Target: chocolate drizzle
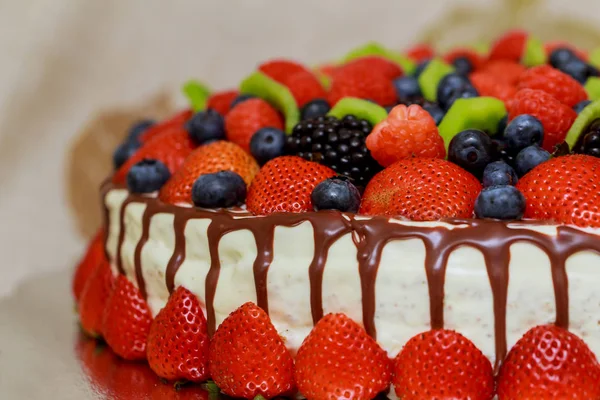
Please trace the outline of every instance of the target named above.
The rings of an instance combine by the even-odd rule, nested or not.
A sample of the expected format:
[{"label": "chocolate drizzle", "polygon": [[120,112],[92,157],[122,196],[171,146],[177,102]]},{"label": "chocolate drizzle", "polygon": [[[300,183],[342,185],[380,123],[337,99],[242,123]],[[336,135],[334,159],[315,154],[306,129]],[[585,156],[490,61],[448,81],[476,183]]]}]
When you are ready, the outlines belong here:
[{"label": "chocolate drizzle", "polygon": [[[357,249],[357,257],[362,293],[363,325],[371,336],[376,337],[376,279],[383,249],[389,242],[397,240],[419,239],[423,242],[426,252],[424,266],[427,278],[430,303],[430,326],[435,329],[444,327],[444,286],[448,259],[453,251],[462,246],[470,246],[480,251],[484,258],[493,298],[496,364],[495,368],[499,367],[507,352],[506,327],[506,313],[511,245],[518,242],[531,243],[545,252],[550,261],[556,307],[556,324],[566,328],[569,324],[569,308],[568,281],[565,267],[568,257],[580,251],[592,251],[600,254],[600,240],[597,236],[572,227],[558,225],[556,237],[527,229],[527,225],[541,226],[540,221],[515,223],[511,224],[497,221],[452,219],[441,221],[449,225],[432,226],[398,223],[382,217],[357,218],[353,215],[334,212],[272,214],[265,217],[254,217],[247,214],[178,207],[165,204],[154,198],[129,195],[120,208],[120,230],[115,263],[122,273],[121,249],[125,236],[125,208],[134,201],[147,204],[142,220],[142,236],[136,247],[134,259],[137,283],[145,296],[145,289],[141,261],[141,252],[149,237],[149,227],[152,216],[162,212],[174,215],[173,227],[175,234],[174,250],[166,268],[165,283],[170,292],[174,291],[176,274],[186,257],[185,229],[190,219],[210,219],[207,235],[211,264],[205,282],[205,300],[209,333],[213,333],[216,327],[214,303],[221,267],[219,244],[223,236],[234,231],[249,230],[255,238],[257,254],[253,267],[257,304],[268,313],[268,272],[273,259],[274,232],[277,227],[292,227],[308,221],[313,227],[315,244],[314,255],[308,269],[312,318],[315,324],[323,315],[323,276],[329,250],[334,243],[345,234],[351,234]],[[102,188],[104,200],[108,191],[118,187],[107,184]],[[108,230],[109,219],[105,217]]]}]

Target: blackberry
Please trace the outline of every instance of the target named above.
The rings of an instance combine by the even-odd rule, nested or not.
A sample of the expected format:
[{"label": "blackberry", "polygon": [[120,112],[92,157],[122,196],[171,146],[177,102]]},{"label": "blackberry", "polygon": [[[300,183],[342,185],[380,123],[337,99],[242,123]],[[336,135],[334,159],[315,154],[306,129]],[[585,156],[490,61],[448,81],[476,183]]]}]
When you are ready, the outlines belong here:
[{"label": "blackberry", "polygon": [[372,157],[365,144],[366,137],[372,130],[371,124],[367,120],[358,119],[354,116],[348,115],[340,120],[332,116],[323,116],[298,123],[294,128],[291,135],[287,137],[286,146],[286,154],[296,155],[310,161],[314,161],[330,167],[339,174],[350,178],[356,186],[364,187],[373,176],[382,169]]},{"label": "blackberry", "polygon": [[576,147],[578,153],[580,153],[600,158],[600,119],[596,119],[587,127],[585,131],[580,137],[579,143]]}]

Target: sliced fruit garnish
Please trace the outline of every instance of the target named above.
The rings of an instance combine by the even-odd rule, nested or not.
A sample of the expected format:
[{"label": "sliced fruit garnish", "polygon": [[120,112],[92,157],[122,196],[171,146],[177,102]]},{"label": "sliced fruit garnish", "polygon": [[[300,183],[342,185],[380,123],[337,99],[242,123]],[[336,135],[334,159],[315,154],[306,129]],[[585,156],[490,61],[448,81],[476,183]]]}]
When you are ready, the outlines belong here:
[{"label": "sliced fruit garnish", "polygon": [[580,137],[585,131],[589,124],[600,117],[600,100],[596,100],[591,103],[582,110],[577,117],[571,127],[566,136],[565,141],[569,146],[572,151],[575,147]]},{"label": "sliced fruit garnish", "polygon": [[263,99],[275,107],[285,115],[285,131],[290,134],[293,128],[297,124],[300,119],[300,113],[293,95],[287,87],[270,78],[261,72],[254,72],[243,81],[240,86],[240,92],[244,94],[249,94]]},{"label": "sliced fruit garnish", "polygon": [[584,88],[590,100],[594,101],[600,99],[600,78],[598,77],[589,77],[584,86]]},{"label": "sliced fruit garnish", "polygon": [[382,107],[369,101],[357,98],[347,97],[341,100],[331,109],[327,115],[333,116],[340,119],[347,115],[353,115],[359,119],[363,119],[366,120],[374,126],[383,120],[387,118],[388,112]]},{"label": "sliced fruit garnish", "polygon": [[211,92],[209,88],[204,84],[196,80],[190,80],[184,84],[183,88],[183,92],[188,99],[190,103],[191,107],[195,112],[205,109],[207,100],[210,96]]},{"label": "sliced fruit garnish", "polygon": [[419,84],[424,97],[427,100],[433,102],[437,101],[437,88],[439,83],[444,76],[453,72],[454,68],[439,58],[433,58],[418,78]]},{"label": "sliced fruit garnish", "polygon": [[379,56],[387,59],[399,65],[403,70],[406,75],[412,74],[417,65],[409,58],[403,55],[390,50],[375,42],[371,42],[356,48],[347,53],[342,62],[347,62],[357,58],[368,56]]},{"label": "sliced fruit garnish", "polygon": [[543,42],[539,39],[537,37],[529,36],[526,42],[524,52],[521,61],[521,63],[528,67],[531,67],[544,64],[546,63],[546,54]]},{"label": "sliced fruit garnish", "polygon": [[506,115],[507,111],[504,104],[501,100],[491,97],[478,97],[474,98],[464,98],[456,100],[446,114],[439,126],[439,132],[443,139],[447,150],[450,142],[455,135],[467,129],[478,129],[493,135],[497,133],[498,125],[501,119]]}]

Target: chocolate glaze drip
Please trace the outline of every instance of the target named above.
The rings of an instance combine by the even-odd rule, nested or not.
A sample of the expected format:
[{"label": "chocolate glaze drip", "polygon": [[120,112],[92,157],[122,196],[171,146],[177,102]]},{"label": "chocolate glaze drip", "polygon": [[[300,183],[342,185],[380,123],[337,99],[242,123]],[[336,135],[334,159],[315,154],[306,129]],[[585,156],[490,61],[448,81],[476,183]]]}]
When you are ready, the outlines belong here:
[{"label": "chocolate glaze drip", "polygon": [[[435,329],[444,327],[444,285],[448,258],[453,251],[462,246],[471,246],[483,254],[493,296],[496,366],[497,369],[507,353],[506,332],[506,307],[509,277],[510,245],[519,242],[531,243],[546,253],[550,261],[556,306],[556,324],[568,328],[569,316],[568,282],[565,265],[569,256],[580,251],[593,251],[600,254],[600,241],[598,236],[567,226],[559,226],[555,237],[527,229],[527,225],[540,226],[540,221],[515,223],[511,224],[498,221],[452,219],[443,221],[451,226],[425,226],[405,225],[380,217],[362,218],[333,211],[313,213],[285,213],[261,217],[251,217],[247,214],[178,207],[165,204],[156,199],[130,194],[120,209],[120,230],[116,264],[120,265],[120,250],[124,237],[124,209],[132,202],[141,202],[147,205],[142,221],[143,227],[142,237],[136,247],[135,266],[138,284],[144,287],[140,254],[148,237],[151,217],[159,213],[174,214],[175,248],[167,267],[165,279],[169,291],[173,291],[176,273],[185,259],[185,226],[190,219],[210,219],[207,235],[211,264],[205,282],[205,299],[209,332],[213,333],[216,327],[214,303],[221,267],[218,248],[221,238],[228,233],[246,229],[254,235],[258,253],[253,266],[257,303],[265,312],[269,310],[267,285],[269,268],[273,258],[273,240],[276,227],[293,227],[305,222],[311,223],[314,229],[315,247],[314,256],[308,269],[310,284],[311,309],[314,324],[323,316],[322,285],[324,268],[331,245],[345,234],[351,233],[357,248],[357,259],[361,283],[363,316],[363,325],[371,336],[376,337],[375,317],[376,311],[376,279],[383,249],[388,242],[396,240],[421,239],[426,249],[424,268],[427,276],[430,301],[430,326]],[[107,185],[106,192],[115,186]]]},{"label": "chocolate glaze drip", "polygon": [[141,237],[136,246],[134,254],[134,259],[135,273],[136,279],[140,293],[145,300],[147,296],[146,291],[145,279],[144,281],[143,271],[141,267],[141,253],[149,237],[150,224],[151,218],[153,215],[152,211],[149,206],[147,206],[142,217],[142,233]]}]

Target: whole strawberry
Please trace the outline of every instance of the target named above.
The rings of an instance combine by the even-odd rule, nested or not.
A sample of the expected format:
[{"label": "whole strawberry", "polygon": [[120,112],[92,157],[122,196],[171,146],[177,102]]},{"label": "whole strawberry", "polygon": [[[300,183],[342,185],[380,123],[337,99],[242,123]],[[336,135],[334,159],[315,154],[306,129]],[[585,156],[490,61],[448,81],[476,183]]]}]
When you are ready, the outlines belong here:
[{"label": "whole strawberry", "polygon": [[302,65],[294,61],[282,59],[275,59],[264,63],[259,66],[259,70],[274,80],[284,85],[289,89],[296,101],[297,107],[302,107],[311,100],[318,98],[324,98],[326,94],[324,89],[314,73]]},{"label": "whole strawberry", "polygon": [[184,287],[179,287],[170,296],[166,305],[157,315],[151,325],[147,343],[147,357],[149,365],[158,376],[167,380],[178,381],[184,380],[196,382],[200,382],[209,378],[208,363],[209,339],[207,329],[206,320],[197,297]]},{"label": "whole strawberry", "polygon": [[512,347],[499,372],[497,389],[499,400],[520,400],[533,399],[537,400],[554,399],[600,399],[600,366],[591,350],[581,339],[564,329],[553,325],[543,325],[532,328]]},{"label": "whole strawberry", "polygon": [[211,95],[207,100],[206,108],[215,110],[224,116],[229,112],[231,104],[234,100],[240,93],[236,90],[225,90],[227,91],[217,92]]},{"label": "whole strawberry", "polygon": [[362,327],[343,314],[328,314],[319,321],[302,344],[297,353],[295,377],[298,389],[308,400],[322,400],[343,398],[361,400],[373,399],[376,395],[389,387],[391,379],[391,365],[386,353],[365,331]]},{"label": "whole strawberry", "polygon": [[418,105],[412,105],[408,107],[404,105],[399,105],[393,108],[386,119],[376,125],[366,140],[366,145],[374,159],[382,166],[388,166],[401,159],[412,157],[444,158],[446,154],[443,140],[438,131],[435,121],[430,114]]},{"label": "whole strawberry", "polygon": [[283,129],[283,121],[277,110],[264,100],[257,98],[252,98],[237,105],[228,113],[225,119],[226,136],[228,140],[236,144],[245,150],[249,152],[250,148],[250,141],[252,137],[260,128],[271,127]]},{"label": "whole strawberry", "polygon": [[296,156],[282,156],[267,162],[256,175],[249,188],[247,198],[247,209],[255,214],[262,215],[277,212],[297,212],[312,211],[313,207],[311,199],[312,190],[320,183],[328,178],[335,176],[335,172],[330,168],[315,162],[306,161]]},{"label": "whole strawberry", "polygon": [[90,242],[84,256],[80,261],[76,268],[73,278],[72,285],[72,289],[76,302],[78,302],[81,296],[83,289],[93,273],[100,263],[101,261],[105,260],[104,239],[105,236],[104,229],[100,228]]},{"label": "whole strawberry", "polygon": [[243,178],[248,186],[260,168],[254,158],[240,147],[234,143],[226,141],[218,141],[205,145],[201,146],[192,152],[186,159],[182,166],[167,182],[160,190],[159,198],[164,202],[172,204],[192,204],[192,198],[191,193],[193,184],[200,175],[224,171],[232,171],[237,173]]},{"label": "whole strawberry", "polygon": [[481,189],[481,185],[475,177],[458,166],[446,160],[430,158],[406,158],[395,163],[376,175],[368,184],[363,195],[361,207],[358,213],[368,215],[378,215],[397,216],[420,221],[434,221],[443,218],[472,218],[475,201]]},{"label": "whole strawberry", "polygon": [[403,400],[465,399],[474,400],[491,400],[494,394],[494,378],[491,363],[471,341],[455,331],[441,329],[424,332],[410,339],[394,360],[394,377],[393,382],[397,396]]},{"label": "whole strawberry", "polygon": [[175,129],[183,128],[186,122],[190,119],[193,114],[192,110],[188,109],[180,112],[152,126],[148,129],[140,136],[140,140],[142,143],[146,143],[154,137],[163,133],[170,130]]},{"label": "whole strawberry", "polygon": [[600,227],[600,184],[598,178],[600,171],[600,158],[584,155],[568,155],[553,158],[537,166],[518,181],[517,187],[525,197],[526,201],[525,218],[553,221],[557,223],[578,225],[584,227]]},{"label": "whole strawberry", "polygon": [[469,75],[469,78],[471,82],[481,96],[488,96],[497,98],[506,103],[513,97],[517,90],[515,86],[506,83],[488,72],[475,72]]},{"label": "whole strawberry", "polygon": [[583,86],[570,76],[548,65],[542,65],[528,69],[521,77],[520,76],[517,88],[520,89],[528,88],[541,90],[549,94],[567,106],[571,107],[588,98],[588,96]]},{"label": "whole strawberry", "polygon": [[281,338],[272,324],[267,314],[253,303],[246,303],[229,315],[219,326],[212,339],[209,352],[209,367],[211,376],[219,388],[226,394],[233,397],[252,399],[259,395],[268,399],[285,394],[290,394],[294,387],[293,374],[293,360]]},{"label": "whole strawberry", "polygon": [[526,43],[528,36],[527,32],[520,30],[513,30],[507,32],[493,43],[489,56],[490,60],[504,59],[519,62],[525,50]]},{"label": "whole strawberry", "polygon": [[512,86],[517,84],[519,79],[526,70],[526,67],[516,61],[512,61],[504,59],[500,59],[496,60],[490,60],[481,65],[477,72],[482,72],[492,76],[496,79],[497,82]]},{"label": "whole strawberry", "polygon": [[308,70],[301,64],[292,60],[284,59],[273,59],[267,61],[263,63],[258,66],[258,70],[262,72],[273,79],[278,82],[283,82],[289,77],[295,74],[305,72]]},{"label": "whole strawberry", "polygon": [[428,44],[418,44],[406,50],[406,55],[411,59],[417,62],[425,61],[435,57],[435,50]]},{"label": "whole strawberry", "polygon": [[96,266],[93,272],[82,290],[79,305],[79,318],[82,329],[89,335],[93,337],[99,337],[103,336],[103,315],[110,295],[113,290],[114,280],[110,266],[107,260],[101,260]]},{"label": "whole strawberry", "polygon": [[375,73],[390,79],[394,79],[403,75],[402,69],[396,64],[382,57],[376,56],[366,56],[357,58],[346,63],[342,68],[346,68],[350,69],[355,68],[367,68],[371,70]]},{"label": "whole strawberry", "polygon": [[146,359],[146,345],[148,334],[152,320],[151,314],[147,304],[136,287],[123,275],[118,275],[112,292],[108,299],[103,316],[103,327],[104,339],[115,353],[126,360],[141,360]]}]

